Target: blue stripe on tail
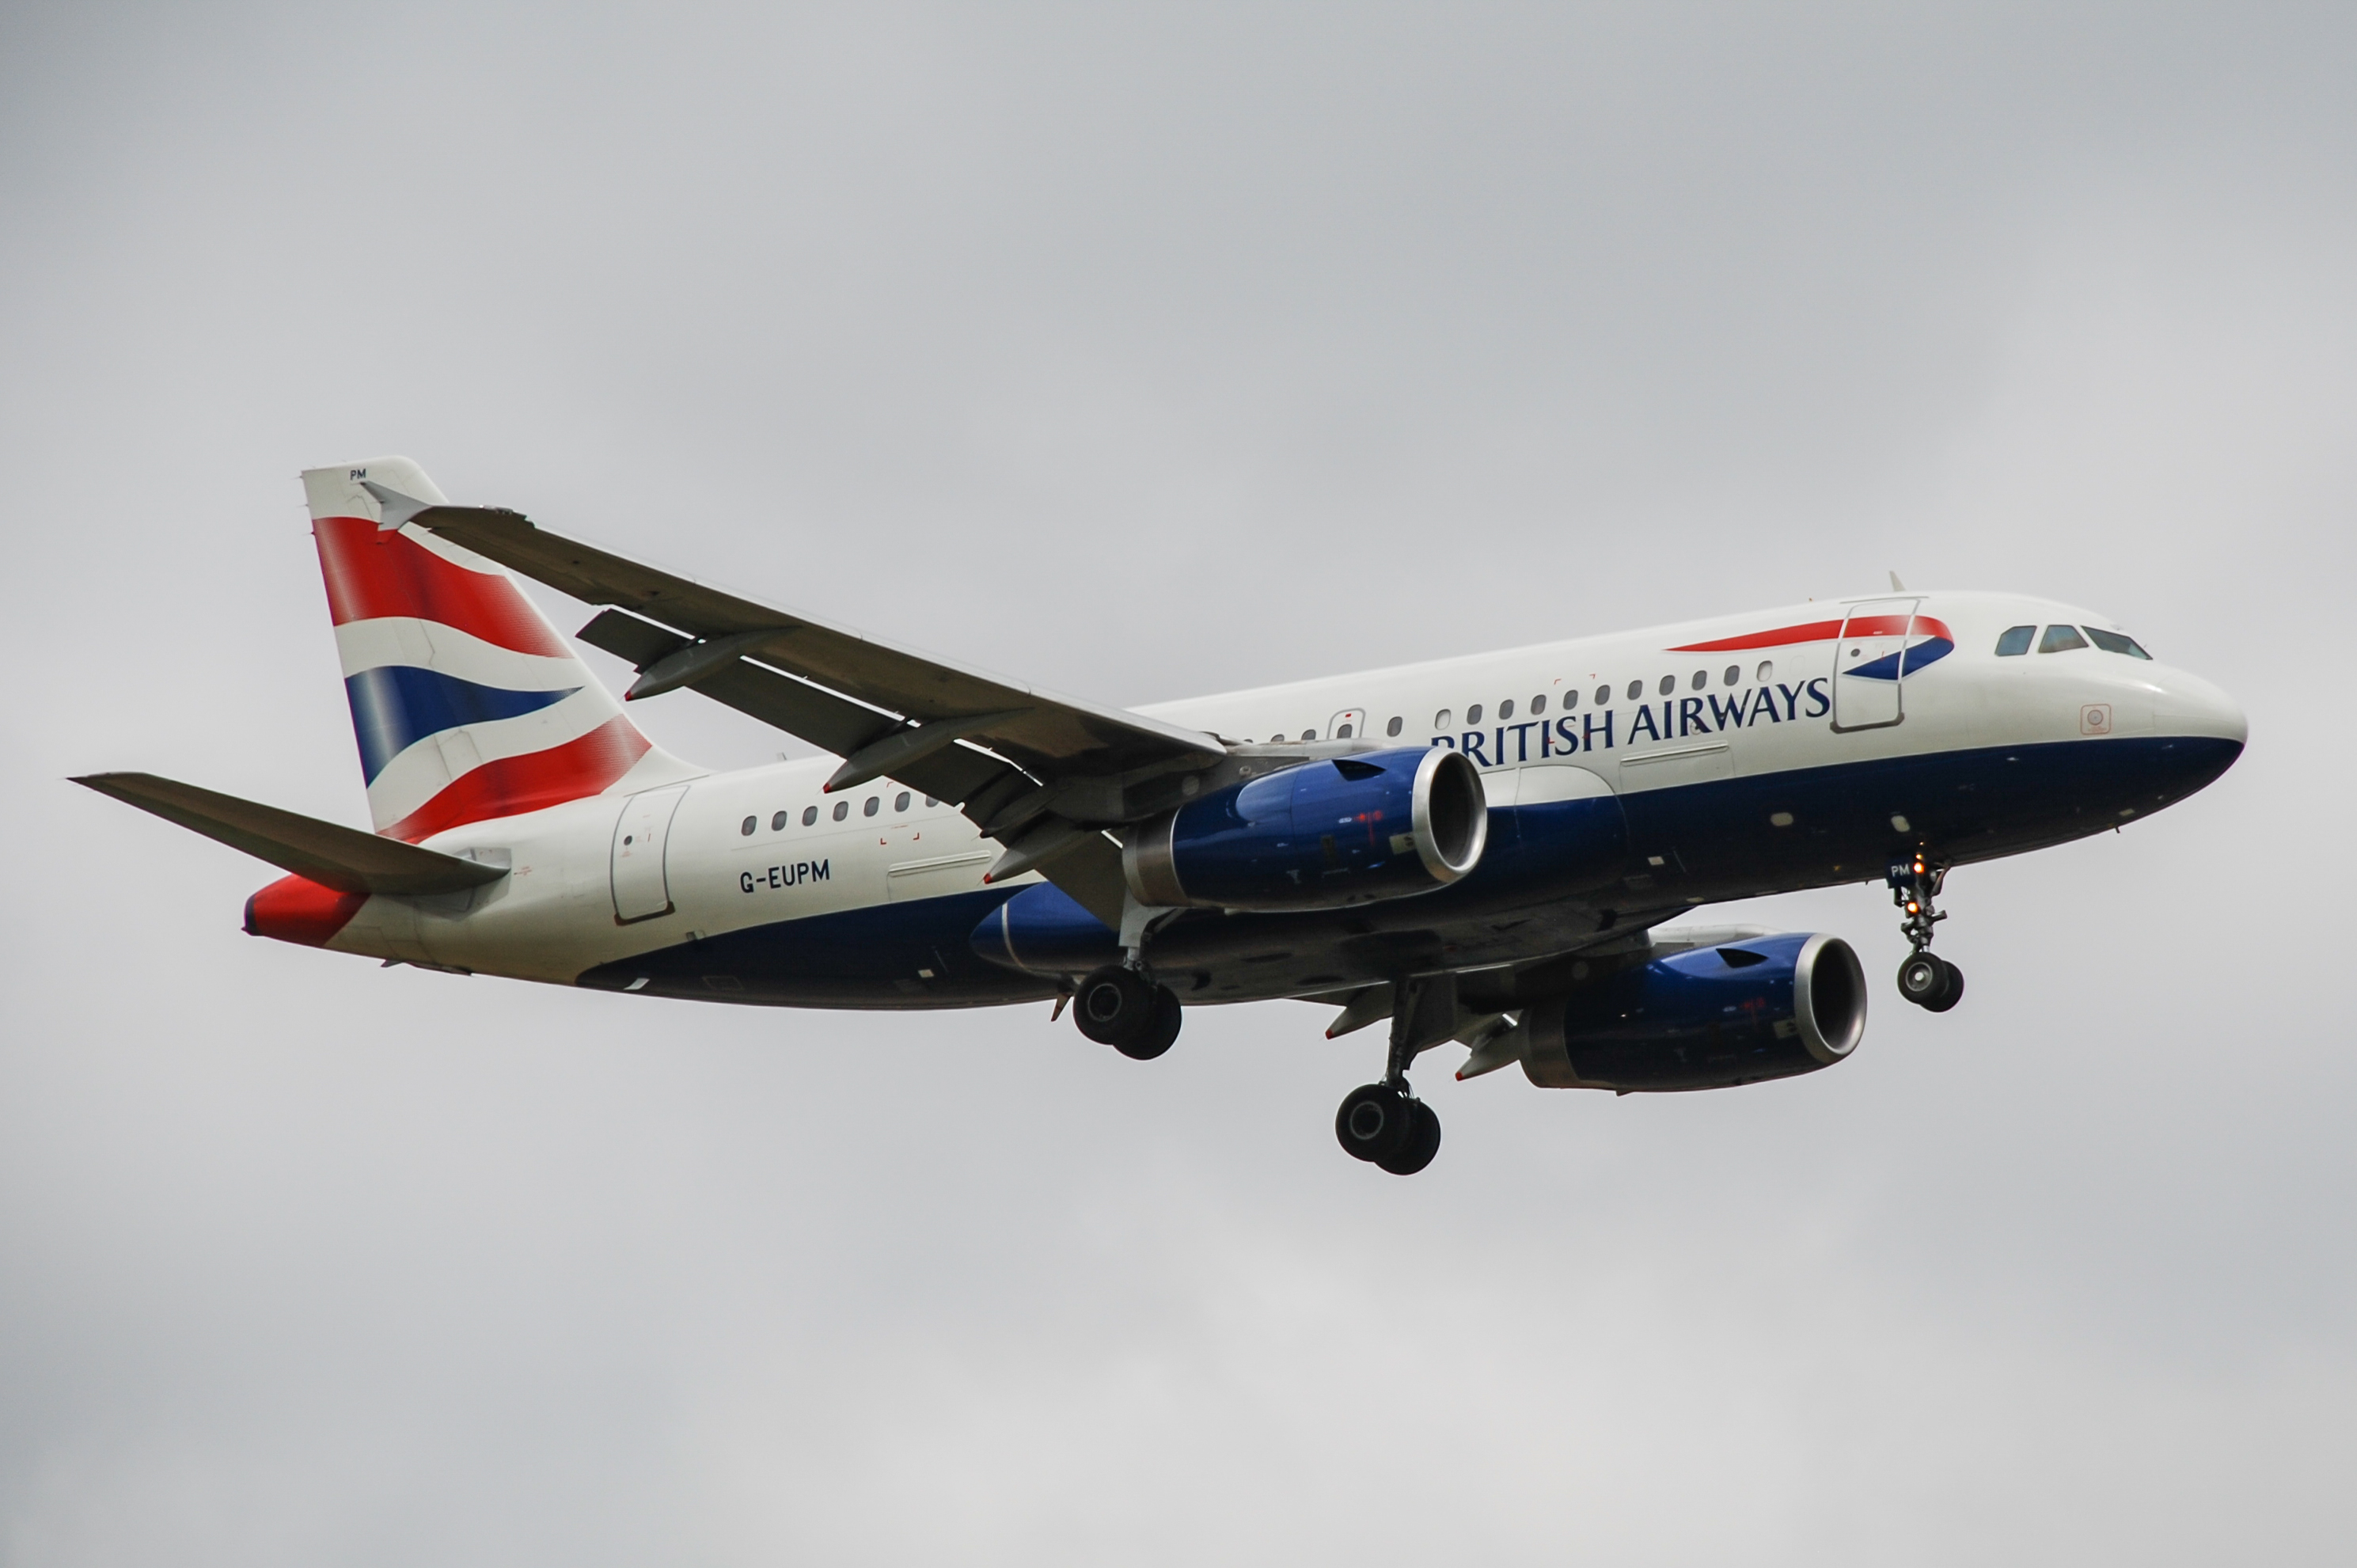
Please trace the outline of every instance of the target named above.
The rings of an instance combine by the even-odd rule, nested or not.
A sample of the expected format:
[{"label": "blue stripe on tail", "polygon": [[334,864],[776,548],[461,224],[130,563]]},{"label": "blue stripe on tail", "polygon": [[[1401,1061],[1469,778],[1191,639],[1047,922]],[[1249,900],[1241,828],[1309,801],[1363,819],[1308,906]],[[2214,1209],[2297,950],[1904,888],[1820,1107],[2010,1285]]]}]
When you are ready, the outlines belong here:
[{"label": "blue stripe on tail", "polygon": [[521,692],[480,685],[421,667],[388,664],[348,677],[346,684],[366,779],[371,784],[392,759],[420,738],[467,725],[520,716],[559,703],[581,688],[543,692]]}]

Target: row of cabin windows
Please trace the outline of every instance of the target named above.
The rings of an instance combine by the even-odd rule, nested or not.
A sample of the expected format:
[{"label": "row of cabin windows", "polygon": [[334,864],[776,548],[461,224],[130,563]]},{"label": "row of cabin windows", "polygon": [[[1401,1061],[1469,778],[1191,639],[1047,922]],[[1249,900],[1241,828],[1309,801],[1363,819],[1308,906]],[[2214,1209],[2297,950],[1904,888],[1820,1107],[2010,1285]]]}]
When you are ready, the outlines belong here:
[{"label": "row of cabin windows", "polygon": [[[1742,666],[1730,664],[1719,673],[1720,684],[1730,688],[1740,684],[1745,680]],[[1609,683],[1596,687],[1591,699],[1593,706],[1607,707],[1614,701],[1615,688]],[[1688,689],[1698,692],[1709,688],[1713,678],[1709,670],[1696,670],[1687,679]],[[1679,688],[1679,676],[1665,673],[1655,683],[1655,690],[1660,696],[1672,696]],[[1629,682],[1625,688],[1625,699],[1633,702],[1644,699],[1648,683],[1641,679]],[[1511,721],[1518,709],[1515,701],[1508,698],[1498,704],[1494,722]],[[1433,728],[1445,731],[1453,727],[1453,710],[1444,708],[1434,714]],[[1486,706],[1476,703],[1465,711],[1464,723],[1476,726],[1483,722]],[[1773,661],[1761,661],[1751,677],[1759,684],[1773,680]],[[1534,718],[1545,714],[1550,698],[1542,693],[1531,699],[1528,711]],[[1578,694],[1576,691],[1561,694],[1561,710],[1573,711],[1577,707]]]},{"label": "row of cabin windows", "polygon": [[[770,819],[770,832],[781,832],[789,826],[793,815],[791,811],[778,811]],[[911,809],[912,793],[901,790],[895,799],[892,809],[896,814],[905,814]],[[831,813],[832,820],[840,822],[848,819],[852,801],[846,799],[835,801]],[[882,796],[870,796],[862,804],[862,816],[876,817],[882,809]],[[814,826],[819,820],[820,809],[816,804],[802,809],[800,821],[803,827]],[[759,818],[748,815],[740,823],[740,834],[749,836],[757,832]],[[940,804],[936,797],[925,797],[923,803],[929,810]]]},{"label": "row of cabin windows", "polygon": [[[1741,684],[1745,674],[1739,663],[1726,666],[1719,678],[1722,684],[1730,688]],[[1534,719],[1547,713],[1551,698],[1542,693],[1530,698],[1526,712]],[[1515,699],[1501,700],[1496,706],[1495,722],[1510,722],[1519,709]],[[1594,689],[1592,706],[1608,706],[1614,701],[1614,686],[1606,683]],[[1435,714],[1432,728],[1446,732],[1454,727],[1454,709],[1443,708]],[[1702,691],[1711,684],[1712,671],[1699,669],[1688,677],[1690,690]],[[1483,703],[1474,703],[1465,711],[1464,721],[1468,725],[1480,725],[1488,710]],[[1674,674],[1659,677],[1656,689],[1662,697],[1674,694],[1680,679]],[[1627,701],[1639,701],[1645,696],[1646,682],[1633,679],[1625,687]],[[1773,661],[1761,661],[1752,678],[1763,684],[1773,679]],[[1405,727],[1405,716],[1393,716],[1385,725],[1385,736],[1397,738]],[[1560,710],[1576,711],[1580,694],[1574,691],[1560,694]],[[1347,723],[1338,725],[1333,739],[1351,739],[1352,726]],[[1318,739],[1317,729],[1303,730],[1298,740],[1308,742]],[[1285,744],[1288,737],[1281,733],[1270,736],[1270,744]]]},{"label": "row of cabin windows", "polygon": [[2050,653],[2084,649],[2092,644],[2102,650],[2149,660],[2152,657],[2131,637],[2089,626],[2083,629],[2067,624],[2049,625],[2040,638],[2037,625],[2016,626],[2006,630],[1997,640],[1995,652],[1999,657],[2021,656],[2029,652],[2034,639],[2039,653]]}]

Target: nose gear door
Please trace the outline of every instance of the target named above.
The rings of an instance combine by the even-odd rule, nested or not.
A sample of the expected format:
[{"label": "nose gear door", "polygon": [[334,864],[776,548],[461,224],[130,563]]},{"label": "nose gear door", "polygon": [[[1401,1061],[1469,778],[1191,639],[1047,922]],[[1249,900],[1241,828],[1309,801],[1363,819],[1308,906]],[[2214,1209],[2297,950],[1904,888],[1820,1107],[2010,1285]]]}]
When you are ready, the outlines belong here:
[{"label": "nose gear door", "polygon": [[1835,652],[1833,729],[1843,732],[1894,725],[1903,721],[1904,656],[1921,597],[1867,600],[1849,607]]},{"label": "nose gear door", "polygon": [[610,882],[617,923],[629,923],[670,913],[673,906],[668,891],[665,861],[667,837],[673,814],[688,788],[683,785],[640,792],[627,799],[615,826],[612,842]]}]

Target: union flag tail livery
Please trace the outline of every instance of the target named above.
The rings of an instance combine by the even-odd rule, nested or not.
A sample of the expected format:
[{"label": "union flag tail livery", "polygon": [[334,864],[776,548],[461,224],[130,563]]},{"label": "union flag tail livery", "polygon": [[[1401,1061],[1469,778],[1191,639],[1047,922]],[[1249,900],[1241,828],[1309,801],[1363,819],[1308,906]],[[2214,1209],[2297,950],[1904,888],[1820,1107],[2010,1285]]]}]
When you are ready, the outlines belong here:
[{"label": "union flag tail livery", "polygon": [[611,789],[651,757],[654,748],[562,638],[496,564],[409,521],[417,512],[447,501],[416,463],[395,457],[306,471],[303,477],[374,827],[378,832],[414,843],[450,828],[559,804]]},{"label": "union flag tail livery", "polygon": [[[288,871],[249,901],[250,932],[384,961],[664,998],[783,1006],[947,1009],[1051,999],[1089,1040],[1142,1060],[1171,1048],[1188,1006],[1296,997],[1333,1004],[1330,1037],[1388,1020],[1383,1077],[1343,1100],[1334,1131],[1352,1157],[1405,1176],[1436,1156],[1440,1123],[1407,1079],[1423,1051],[1462,1045],[1460,1080],[1515,1064],[1534,1086],[1651,1092],[1730,1087],[1809,1073],[1846,1061],[1865,1033],[1867,989],[1856,951],[1838,936],[1669,923],[1716,902],[1857,882],[1889,888],[1910,951],[1896,978],[1905,1001],[1943,1014],[1963,997],[1963,972],[1932,949],[1950,870],[2142,822],[2220,778],[2244,749],[2245,720],[2223,692],[2156,658],[2108,617],[2013,593],[1892,591],[1127,710],[1051,694],[689,581],[539,528],[516,511],[450,504],[414,462],[383,457],[304,474],[374,833],[141,773],[98,774],[79,781]],[[513,571],[601,608],[576,636],[636,668],[635,698],[688,688],[798,737],[824,755],[722,775],[656,749],[506,574]]]}]

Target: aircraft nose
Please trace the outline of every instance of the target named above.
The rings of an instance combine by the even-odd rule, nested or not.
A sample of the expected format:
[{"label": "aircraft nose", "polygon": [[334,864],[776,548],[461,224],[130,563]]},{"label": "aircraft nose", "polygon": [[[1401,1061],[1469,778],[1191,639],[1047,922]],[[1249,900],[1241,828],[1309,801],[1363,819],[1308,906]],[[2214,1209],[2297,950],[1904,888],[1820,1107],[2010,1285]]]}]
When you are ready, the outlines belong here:
[{"label": "aircraft nose", "polygon": [[2215,739],[2232,743],[2238,750],[2247,741],[2248,721],[2241,707],[2223,690],[2201,678],[2179,672],[2166,682],[2157,714],[2162,733]]}]

